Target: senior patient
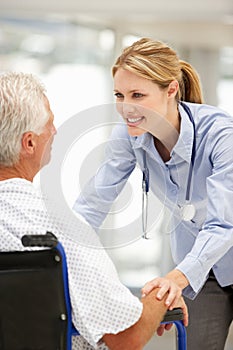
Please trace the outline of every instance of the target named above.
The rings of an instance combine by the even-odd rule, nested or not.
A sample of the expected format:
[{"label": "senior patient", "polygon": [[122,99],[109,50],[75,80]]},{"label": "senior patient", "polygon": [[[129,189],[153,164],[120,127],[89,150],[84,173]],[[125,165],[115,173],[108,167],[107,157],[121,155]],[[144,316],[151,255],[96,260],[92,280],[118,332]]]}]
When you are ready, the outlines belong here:
[{"label": "senior patient", "polygon": [[[97,249],[79,244],[70,238],[69,230],[77,230],[77,235],[81,232],[91,237],[95,243],[100,245],[97,235],[82,222],[74,228],[67,223],[63,223],[64,230],[59,230],[55,219],[48,214],[41,195],[32,182],[34,177],[38,172],[50,159],[51,146],[56,130],[53,123],[54,116],[50,108],[49,102],[45,95],[45,89],[37,79],[31,75],[20,73],[8,73],[0,75],[0,233],[0,251],[25,250],[21,243],[21,237],[25,234],[41,234],[50,231],[56,235],[63,245],[67,256],[69,280],[74,325],[79,331],[81,335],[73,338],[73,349],[110,349],[131,350],[142,349],[157,329],[166,311],[164,300],[159,301],[155,298],[156,290],[141,300],[132,295],[128,289],[120,283],[115,269],[104,249]],[[178,306],[182,306],[185,314],[185,322],[187,325],[187,310],[181,298]]]}]

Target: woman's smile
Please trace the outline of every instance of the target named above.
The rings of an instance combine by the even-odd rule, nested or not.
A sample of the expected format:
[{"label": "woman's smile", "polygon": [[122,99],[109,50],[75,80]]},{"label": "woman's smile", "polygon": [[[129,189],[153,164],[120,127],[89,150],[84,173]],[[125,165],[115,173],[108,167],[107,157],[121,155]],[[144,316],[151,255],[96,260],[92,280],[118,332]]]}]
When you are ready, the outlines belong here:
[{"label": "woman's smile", "polygon": [[130,117],[126,118],[127,124],[128,126],[132,127],[136,127],[140,125],[145,118],[143,116],[141,117]]}]

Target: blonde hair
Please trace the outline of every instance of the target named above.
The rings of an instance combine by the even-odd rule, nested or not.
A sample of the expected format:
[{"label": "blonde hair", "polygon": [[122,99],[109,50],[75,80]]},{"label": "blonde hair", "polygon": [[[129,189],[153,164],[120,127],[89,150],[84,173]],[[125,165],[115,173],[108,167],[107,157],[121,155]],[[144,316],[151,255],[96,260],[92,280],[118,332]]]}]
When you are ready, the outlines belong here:
[{"label": "blonde hair", "polygon": [[177,53],[163,42],[157,41],[147,38],[142,38],[123,50],[122,54],[117,59],[112,69],[113,78],[119,68],[125,69],[141,77],[151,80],[163,89],[168,87],[173,80],[177,80],[179,84],[179,90],[176,97],[178,100],[197,103],[203,103],[203,100],[201,84],[198,74],[190,64],[178,58]]},{"label": "blonde hair", "polygon": [[31,131],[37,134],[40,134],[49,118],[49,115],[46,109],[45,102],[45,88],[33,75],[29,74],[9,72],[10,73],[0,74],[0,165],[7,166],[11,166],[17,163],[20,154],[22,137],[25,132]]}]

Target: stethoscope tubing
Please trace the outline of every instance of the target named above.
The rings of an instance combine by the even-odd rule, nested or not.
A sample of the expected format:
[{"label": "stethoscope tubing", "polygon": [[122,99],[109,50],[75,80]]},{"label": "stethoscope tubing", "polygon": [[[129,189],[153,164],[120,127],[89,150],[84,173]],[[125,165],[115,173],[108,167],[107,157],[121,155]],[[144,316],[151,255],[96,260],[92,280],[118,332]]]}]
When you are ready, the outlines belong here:
[{"label": "stethoscope tubing", "polygon": [[196,134],[194,118],[193,117],[190,108],[182,102],[180,102],[181,106],[183,107],[187,114],[192,124],[193,128],[193,140],[191,157],[191,161],[190,163],[188,176],[187,183],[186,194],[185,198],[187,202],[189,202],[191,197],[190,195],[191,193],[191,186],[193,171],[195,161],[196,153]]},{"label": "stethoscope tubing", "polygon": [[[142,174],[143,172],[142,185],[142,222],[143,238],[148,239],[147,234],[147,228],[148,208],[148,203],[149,181],[149,170],[147,166],[146,156],[146,152],[147,151],[143,150],[143,169]],[[187,180],[187,184],[186,193],[185,197],[186,203],[189,203],[191,198],[191,185],[195,160],[196,154],[196,135],[194,118],[193,117],[190,109],[187,105],[182,102],[180,102],[180,104],[183,108],[187,114],[192,124],[193,130],[193,142],[192,146],[191,159]]]}]

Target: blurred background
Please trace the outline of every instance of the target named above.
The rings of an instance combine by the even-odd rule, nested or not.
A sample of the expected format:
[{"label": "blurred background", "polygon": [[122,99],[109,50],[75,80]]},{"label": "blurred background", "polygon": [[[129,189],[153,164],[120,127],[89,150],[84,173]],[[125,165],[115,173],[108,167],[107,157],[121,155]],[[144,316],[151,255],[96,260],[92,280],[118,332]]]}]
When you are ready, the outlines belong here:
[{"label": "blurred background", "polygon": [[[36,74],[45,84],[52,109],[55,115],[55,123],[58,128],[72,116],[85,110],[100,105],[114,102],[111,68],[115,59],[124,47],[141,37],[146,36],[166,42],[176,50],[181,58],[190,62],[197,70],[201,78],[206,103],[219,106],[233,115],[233,0],[198,0],[194,1],[180,0],[169,1],[147,0],[142,1],[120,0],[113,2],[105,0],[97,0],[89,3],[83,0],[0,0],[0,73],[11,70]],[[137,239],[129,244],[108,250],[118,269],[122,281],[138,295],[143,284],[154,277],[166,273],[173,265],[170,253],[169,235],[161,232],[166,215],[153,230],[150,240]],[[89,140],[75,146],[72,152],[72,157],[68,159],[63,172],[63,188],[68,204],[72,205],[80,190],[77,172],[82,165],[74,160],[83,152],[83,159],[101,143],[107,140],[107,133],[103,130],[102,139],[91,133]],[[175,349],[172,331],[160,340],[153,340],[145,349]],[[131,179],[130,187],[132,211],[141,210],[140,198],[137,198],[138,186],[138,175],[136,170],[136,177]],[[120,219],[111,215],[107,224],[115,225]],[[226,350],[232,348],[230,335]],[[101,155],[97,154],[100,162]]]}]

